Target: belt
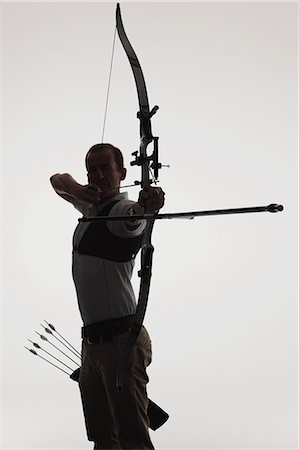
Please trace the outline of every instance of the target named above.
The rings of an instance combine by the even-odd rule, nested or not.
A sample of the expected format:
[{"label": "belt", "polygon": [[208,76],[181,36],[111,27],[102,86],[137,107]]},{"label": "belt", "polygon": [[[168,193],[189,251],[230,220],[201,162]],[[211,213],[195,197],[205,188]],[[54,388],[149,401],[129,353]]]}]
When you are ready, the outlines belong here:
[{"label": "belt", "polygon": [[81,328],[81,337],[85,340],[90,344],[95,343],[111,341],[114,336],[125,332],[129,330],[133,323],[134,315],[129,315],[131,316],[127,316],[95,323],[90,325],[86,325]]}]

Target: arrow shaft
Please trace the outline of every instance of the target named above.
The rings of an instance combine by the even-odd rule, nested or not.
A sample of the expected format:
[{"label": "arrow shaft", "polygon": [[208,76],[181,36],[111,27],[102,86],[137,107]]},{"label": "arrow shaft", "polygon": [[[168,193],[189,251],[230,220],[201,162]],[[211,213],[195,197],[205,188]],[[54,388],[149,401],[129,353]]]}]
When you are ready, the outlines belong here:
[{"label": "arrow shaft", "polygon": [[81,360],[81,355],[79,351],[71,344],[70,343],[66,338],[61,335],[53,325],[49,323],[45,320],[44,320],[47,325],[55,332],[51,334],[53,334],[55,337],[54,333],[58,334],[65,342],[71,348],[76,352],[76,356],[78,356]]},{"label": "arrow shaft", "polygon": [[[73,352],[71,353],[73,353],[78,357],[81,359],[81,355],[80,352],[77,351],[76,348],[75,348],[59,333],[56,329],[55,331],[68,345],[70,347],[69,350],[72,351],[71,349],[71,348],[75,351]],[[75,353],[74,353],[74,352],[77,352]],[[55,335],[54,336],[55,338]]]},{"label": "arrow shaft", "polygon": [[[60,363],[69,369],[73,371],[74,370],[62,361],[47,351],[41,347],[40,348],[40,349]],[[39,356],[41,355],[36,354]]]},{"label": "arrow shaft", "polygon": [[[47,339],[43,339],[45,340],[57,350],[70,360],[79,367],[80,367],[80,365],[64,352],[58,347],[49,340]],[[41,338],[42,340],[43,338],[41,337],[43,336],[38,333]]]},{"label": "arrow shaft", "polygon": [[53,366],[57,368],[68,375],[70,375],[70,374],[60,367],[53,363],[47,359],[43,357],[37,353],[36,356],[37,356],[47,362]]},{"label": "arrow shaft", "polygon": [[[26,349],[31,353],[52,365],[53,366],[60,370],[68,375],[70,375],[70,374],[60,367],[53,363],[47,359],[38,354],[36,351],[29,348],[25,346]],[[51,354],[50,356],[52,356]],[[70,370],[72,370],[71,368]]]},{"label": "arrow shaft", "polygon": [[[56,336],[52,333],[52,336],[57,340],[73,354],[78,358],[81,359],[81,354],[80,356],[79,352],[76,353],[70,348],[62,341]],[[58,333],[57,330],[56,332]],[[68,344],[70,345],[69,342]]]}]

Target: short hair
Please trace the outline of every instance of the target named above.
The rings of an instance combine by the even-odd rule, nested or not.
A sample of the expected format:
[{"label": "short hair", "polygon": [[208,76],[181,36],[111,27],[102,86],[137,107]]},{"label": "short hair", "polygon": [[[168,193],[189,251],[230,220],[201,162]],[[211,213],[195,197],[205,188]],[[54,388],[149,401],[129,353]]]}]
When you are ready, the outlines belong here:
[{"label": "short hair", "polygon": [[92,153],[102,151],[105,149],[111,149],[113,153],[115,162],[118,170],[122,170],[124,167],[124,161],[122,153],[119,149],[111,144],[107,143],[102,143],[100,144],[96,144],[91,147],[88,151],[86,155],[85,160],[86,169],[88,170],[87,163],[87,159],[90,153]]}]

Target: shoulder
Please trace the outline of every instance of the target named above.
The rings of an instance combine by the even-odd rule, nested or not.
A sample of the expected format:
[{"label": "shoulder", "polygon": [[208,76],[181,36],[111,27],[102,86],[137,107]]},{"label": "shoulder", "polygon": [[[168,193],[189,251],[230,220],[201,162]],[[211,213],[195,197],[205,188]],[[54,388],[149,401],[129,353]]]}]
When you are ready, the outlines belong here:
[{"label": "shoulder", "polygon": [[[119,221],[110,221],[112,222],[107,221],[107,226],[110,231],[114,234],[119,237],[126,238],[131,238],[136,237],[142,234],[144,230],[146,225],[146,221],[141,221],[139,226],[133,230],[128,228],[124,219]],[[120,194],[121,197],[119,199],[112,207],[110,211],[109,216],[119,216],[128,215],[128,210],[136,203],[133,201],[128,199],[127,195],[123,194]]]},{"label": "shoulder", "polygon": [[109,215],[114,215],[112,216],[121,215],[126,215],[128,210],[129,209],[136,203],[128,199],[124,198],[125,199],[121,199],[114,204],[111,209]]}]

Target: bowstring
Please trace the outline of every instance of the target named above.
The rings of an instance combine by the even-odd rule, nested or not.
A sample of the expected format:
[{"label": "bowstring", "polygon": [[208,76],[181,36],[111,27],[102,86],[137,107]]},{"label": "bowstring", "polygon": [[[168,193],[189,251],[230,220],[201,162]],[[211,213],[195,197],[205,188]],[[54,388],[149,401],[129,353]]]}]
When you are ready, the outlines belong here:
[{"label": "bowstring", "polygon": [[115,46],[116,32],[116,25],[115,27],[113,39],[112,50],[111,56],[110,67],[109,73],[107,90],[106,97],[105,107],[104,118],[103,122],[102,135],[101,141],[103,144],[105,130],[106,120],[107,116],[108,106],[109,97],[111,80],[113,63]]}]

